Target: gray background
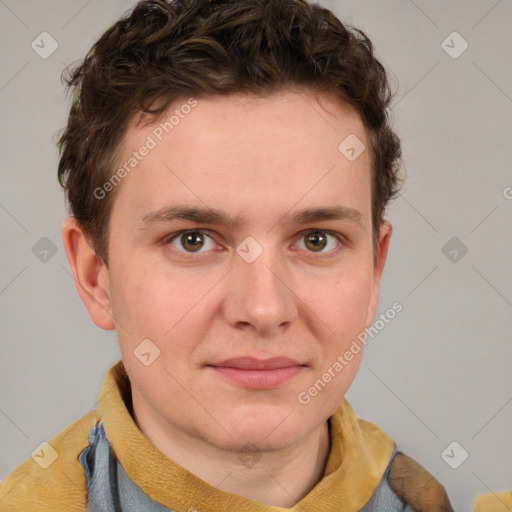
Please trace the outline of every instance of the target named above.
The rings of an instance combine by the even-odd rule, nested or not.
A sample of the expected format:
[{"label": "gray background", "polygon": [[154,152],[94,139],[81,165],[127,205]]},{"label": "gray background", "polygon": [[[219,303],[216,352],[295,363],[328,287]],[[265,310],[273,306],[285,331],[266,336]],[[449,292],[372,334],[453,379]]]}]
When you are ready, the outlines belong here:
[{"label": "gray background", "polygon": [[[407,180],[401,196],[394,201],[387,214],[395,229],[382,284],[379,314],[400,300],[404,310],[368,343],[362,365],[347,397],[358,415],[381,426],[399,445],[443,483],[456,510],[470,510],[477,493],[512,490],[512,346],[511,339],[512,317],[511,228],[512,188],[512,2],[508,0],[463,1],[428,0],[330,0],[321,3],[335,11],[341,19],[366,31],[374,43],[378,57],[391,71],[399,92],[394,102],[394,126],[402,139]],[[134,2],[126,0],[78,0],[56,1],[0,0],[0,35],[2,71],[0,76],[1,154],[0,220],[2,243],[0,266],[0,308],[2,332],[0,367],[0,480],[27,458],[36,447],[97,406],[96,401],[106,370],[120,358],[115,331],[105,332],[93,325],[75,287],[62,243],[61,226],[66,214],[63,192],[55,179],[58,157],[54,141],[65,124],[69,107],[60,78],[63,66],[83,57],[95,40]],[[44,30],[58,42],[58,49],[44,60],[30,46]],[[32,249],[45,236],[56,246],[56,254],[41,262]],[[448,452],[453,465],[460,461],[463,448],[470,456],[455,470],[440,456],[453,440],[462,446]],[[463,40],[447,36],[456,30],[470,46],[456,59],[445,51],[461,52]],[[456,245],[442,249],[453,236]]]}]

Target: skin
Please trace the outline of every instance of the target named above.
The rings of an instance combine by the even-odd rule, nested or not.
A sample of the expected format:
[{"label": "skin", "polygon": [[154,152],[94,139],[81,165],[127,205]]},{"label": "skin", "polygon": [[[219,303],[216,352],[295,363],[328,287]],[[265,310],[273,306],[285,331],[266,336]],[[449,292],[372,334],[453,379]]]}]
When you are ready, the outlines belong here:
[{"label": "skin", "polygon": [[[135,420],[140,429],[160,451],[211,485],[274,506],[291,507],[320,482],[330,449],[327,419],[335,412],[356,374],[363,350],[307,405],[299,403],[297,395],[311,387],[374,319],[379,300],[379,287],[393,226],[386,222],[381,226],[377,257],[372,252],[370,153],[367,149],[352,163],[337,149],[340,142],[352,132],[370,148],[362,121],[354,110],[331,95],[307,90],[288,90],[263,99],[239,95],[198,98],[198,105],[122,180],[113,207],[110,229],[108,269],[96,256],[87,239],[72,217],[63,223],[63,242],[81,297],[97,327],[117,330],[123,361],[131,382]],[[295,377],[271,390],[253,390],[231,382],[205,365],[246,354],[262,359],[286,355],[306,365]],[[141,218],[147,213],[177,202],[212,208],[246,216],[246,223],[237,228],[178,220],[141,230]],[[358,209],[364,217],[361,226],[350,219],[324,220],[298,225],[279,221],[289,211],[324,206],[344,206]],[[155,128],[131,126],[120,148],[120,162],[124,162]],[[162,352],[149,367],[142,365],[133,352],[148,337]],[[250,235],[264,250],[252,264],[243,260],[235,250]],[[349,242],[341,243],[332,235],[322,232],[326,239],[316,250],[305,231],[312,229],[340,232]],[[165,237],[184,229],[201,229],[191,246],[178,237],[164,245]],[[239,454],[258,451],[258,462],[250,468],[242,463]],[[186,101],[171,105],[170,112]]]}]

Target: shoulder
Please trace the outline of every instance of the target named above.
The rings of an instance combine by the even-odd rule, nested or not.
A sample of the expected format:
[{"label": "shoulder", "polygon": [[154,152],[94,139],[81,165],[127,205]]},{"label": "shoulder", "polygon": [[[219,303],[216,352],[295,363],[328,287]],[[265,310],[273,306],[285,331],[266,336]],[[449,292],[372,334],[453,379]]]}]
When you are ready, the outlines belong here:
[{"label": "shoulder", "polygon": [[425,469],[416,461],[402,452],[398,452],[391,463],[388,479],[389,485],[405,504],[411,508],[416,512],[453,512],[453,509],[448,498],[446,491],[439,481]]},{"label": "shoulder", "polygon": [[43,445],[21,464],[12,471],[0,487],[0,512],[14,512],[29,511],[34,512],[85,511],[87,493],[85,472],[78,459],[80,452],[89,445],[89,432],[101,419],[99,411],[94,410],[71,424]]}]

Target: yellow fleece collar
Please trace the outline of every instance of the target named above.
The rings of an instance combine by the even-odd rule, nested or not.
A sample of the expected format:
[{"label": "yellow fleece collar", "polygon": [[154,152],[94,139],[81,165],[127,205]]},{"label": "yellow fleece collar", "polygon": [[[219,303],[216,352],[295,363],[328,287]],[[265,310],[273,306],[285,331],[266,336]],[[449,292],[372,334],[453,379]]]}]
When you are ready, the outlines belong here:
[{"label": "yellow fleece collar", "polygon": [[153,500],[178,512],[188,512],[194,509],[207,512],[231,511],[242,512],[327,512],[335,511],[357,512],[368,502],[378,485],[388,465],[395,443],[380,427],[358,418],[345,398],[330,419],[331,449],[322,480],[292,508],[270,506],[242,496],[217,489],[191,473],[158,450],[137,426],[131,415],[131,387],[123,364],[120,360],[108,371],[98,400],[99,408],[107,437],[118,459],[129,478]]}]

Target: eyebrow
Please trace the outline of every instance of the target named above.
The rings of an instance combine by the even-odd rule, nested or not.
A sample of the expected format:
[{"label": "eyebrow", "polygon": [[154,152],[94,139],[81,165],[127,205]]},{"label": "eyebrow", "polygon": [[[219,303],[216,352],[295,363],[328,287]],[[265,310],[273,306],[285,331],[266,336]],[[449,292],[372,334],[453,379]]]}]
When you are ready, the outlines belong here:
[{"label": "eyebrow", "polygon": [[[158,210],[147,213],[141,219],[141,226],[137,229],[146,229],[155,225],[168,223],[177,220],[184,220],[203,224],[222,225],[226,226],[232,229],[240,227],[246,220],[246,217],[242,216],[233,217],[227,212],[221,210],[204,207],[199,207],[187,205],[174,205],[164,207]],[[302,224],[318,221],[327,220],[350,220],[362,227],[364,227],[365,216],[358,210],[350,207],[339,206],[337,207],[325,207],[305,209],[286,214],[279,220],[285,223]]]}]

